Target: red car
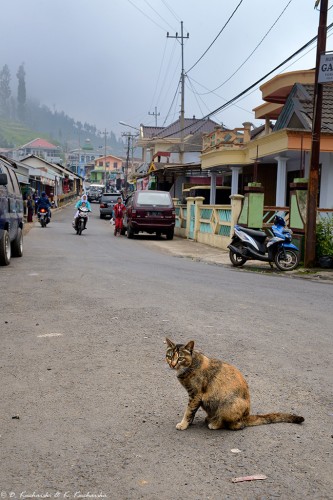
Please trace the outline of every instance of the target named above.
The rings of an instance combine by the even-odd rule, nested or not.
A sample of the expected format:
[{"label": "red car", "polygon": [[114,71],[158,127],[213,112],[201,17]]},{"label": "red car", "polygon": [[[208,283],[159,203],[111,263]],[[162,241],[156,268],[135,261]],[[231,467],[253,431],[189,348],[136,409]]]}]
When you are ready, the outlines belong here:
[{"label": "red car", "polygon": [[141,232],[146,232],[150,234],[156,233],[157,238],[161,236],[161,234],[165,234],[167,239],[172,240],[174,235],[175,219],[175,211],[172,199],[169,192],[152,190],[143,190],[132,193],[126,201],[126,213],[124,217],[124,231],[127,231],[127,238],[133,238],[134,234]]}]

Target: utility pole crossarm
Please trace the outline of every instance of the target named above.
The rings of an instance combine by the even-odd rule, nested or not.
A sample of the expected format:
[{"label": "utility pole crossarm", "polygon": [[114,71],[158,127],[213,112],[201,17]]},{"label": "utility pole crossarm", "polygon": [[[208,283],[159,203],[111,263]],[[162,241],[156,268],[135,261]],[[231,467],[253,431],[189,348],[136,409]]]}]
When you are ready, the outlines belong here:
[{"label": "utility pole crossarm", "polygon": [[148,112],[148,115],[156,117],[155,118],[155,127],[157,127],[157,116],[160,116],[160,113],[157,113],[157,108],[155,105],[155,112],[152,113]]}]

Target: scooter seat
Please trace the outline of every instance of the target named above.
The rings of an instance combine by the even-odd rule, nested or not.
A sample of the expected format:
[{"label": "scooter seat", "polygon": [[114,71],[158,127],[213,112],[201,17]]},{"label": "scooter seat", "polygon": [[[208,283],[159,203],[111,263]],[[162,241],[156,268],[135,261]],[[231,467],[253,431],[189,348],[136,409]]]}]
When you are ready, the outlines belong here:
[{"label": "scooter seat", "polygon": [[267,235],[264,231],[260,230],[251,229],[243,227],[241,227],[241,230],[245,233],[255,238],[260,238],[264,239],[268,236]]}]

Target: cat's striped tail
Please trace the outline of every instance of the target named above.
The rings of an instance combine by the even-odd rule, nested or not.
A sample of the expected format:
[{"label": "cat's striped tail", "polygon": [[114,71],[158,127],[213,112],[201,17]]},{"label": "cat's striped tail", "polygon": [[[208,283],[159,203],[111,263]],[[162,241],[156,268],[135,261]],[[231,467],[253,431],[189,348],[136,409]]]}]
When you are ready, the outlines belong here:
[{"label": "cat's striped tail", "polygon": [[281,422],[301,424],[304,420],[304,417],[286,413],[269,413],[271,414],[257,415],[251,415],[247,416],[244,422],[245,426],[255,426],[274,423],[283,423]]}]

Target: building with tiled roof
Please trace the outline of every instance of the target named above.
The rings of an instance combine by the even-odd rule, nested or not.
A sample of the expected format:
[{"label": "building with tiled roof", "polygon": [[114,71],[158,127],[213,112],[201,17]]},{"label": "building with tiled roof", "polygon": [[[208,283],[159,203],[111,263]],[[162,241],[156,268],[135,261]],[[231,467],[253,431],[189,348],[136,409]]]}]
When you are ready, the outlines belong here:
[{"label": "building with tiled roof", "polygon": [[37,138],[21,146],[13,152],[13,159],[19,160],[30,155],[34,155],[38,157],[42,158],[52,163],[57,163],[61,161],[61,157],[60,155],[61,151],[59,147],[51,143],[44,139],[40,138]]},{"label": "building with tiled roof", "polygon": [[[141,124],[140,129],[140,135],[135,145],[142,148],[143,152],[143,161],[148,162],[155,155],[159,152],[172,152],[172,156],[168,160],[179,164],[181,151],[181,129],[180,118],[166,127],[154,127]],[[212,132],[217,127],[221,127],[218,123],[210,119],[198,119],[194,116],[191,118],[185,118],[183,131],[184,153],[183,163],[186,163],[199,160],[198,154],[201,150],[201,139],[204,134]],[[192,153],[196,153],[195,160]],[[195,141],[192,140],[195,135]]]},{"label": "building with tiled roof", "polygon": [[[312,139],[314,84],[315,70],[303,70],[277,75],[260,87],[264,103],[254,109],[255,118],[265,120],[265,124],[258,130],[251,131],[244,136],[244,143],[235,147],[210,147],[202,152],[202,169],[211,172],[216,172],[220,175],[232,177],[232,194],[243,194],[248,182],[259,182],[263,186],[266,206],[272,206],[285,208],[289,206],[291,192],[294,187],[294,179],[309,177]],[[324,84],[323,89],[322,122],[320,144],[320,162],[319,209],[333,209],[333,86]],[[252,124],[243,124],[248,127]],[[271,121],[275,121],[274,127]]]}]

